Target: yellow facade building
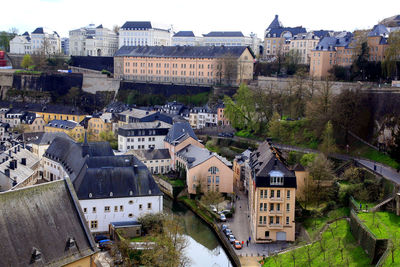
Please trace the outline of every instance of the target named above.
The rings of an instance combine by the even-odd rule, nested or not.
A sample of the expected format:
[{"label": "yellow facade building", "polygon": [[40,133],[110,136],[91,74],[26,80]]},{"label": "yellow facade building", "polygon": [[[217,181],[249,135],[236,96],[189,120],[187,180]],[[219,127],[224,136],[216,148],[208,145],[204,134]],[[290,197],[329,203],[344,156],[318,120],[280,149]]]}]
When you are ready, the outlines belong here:
[{"label": "yellow facade building", "polygon": [[45,127],[45,132],[49,133],[62,132],[66,133],[67,135],[71,137],[76,141],[77,141],[83,138],[85,133],[85,130],[83,126],[73,121],[57,120],[51,120]]}]

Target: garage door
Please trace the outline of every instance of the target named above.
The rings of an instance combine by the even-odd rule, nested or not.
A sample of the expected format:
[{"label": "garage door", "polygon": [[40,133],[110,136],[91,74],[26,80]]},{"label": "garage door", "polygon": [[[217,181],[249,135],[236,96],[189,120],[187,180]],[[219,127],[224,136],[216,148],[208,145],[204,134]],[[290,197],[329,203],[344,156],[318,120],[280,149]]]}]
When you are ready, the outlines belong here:
[{"label": "garage door", "polygon": [[276,237],[277,241],[286,241],[286,232],[277,232],[277,233]]}]

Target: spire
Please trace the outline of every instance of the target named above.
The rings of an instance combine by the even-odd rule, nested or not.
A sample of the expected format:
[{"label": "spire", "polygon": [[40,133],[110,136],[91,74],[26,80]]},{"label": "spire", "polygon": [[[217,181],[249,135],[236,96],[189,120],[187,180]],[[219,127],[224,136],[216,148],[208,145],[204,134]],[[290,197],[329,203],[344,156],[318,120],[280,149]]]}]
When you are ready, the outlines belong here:
[{"label": "spire", "polygon": [[278,18],[278,14],[277,16],[276,14],[274,19],[268,27],[267,30],[269,30],[275,28],[279,28],[283,27],[281,23]]},{"label": "spire", "polygon": [[82,145],[82,157],[84,157],[89,154],[89,146],[87,138],[87,133],[85,130],[84,141]]}]

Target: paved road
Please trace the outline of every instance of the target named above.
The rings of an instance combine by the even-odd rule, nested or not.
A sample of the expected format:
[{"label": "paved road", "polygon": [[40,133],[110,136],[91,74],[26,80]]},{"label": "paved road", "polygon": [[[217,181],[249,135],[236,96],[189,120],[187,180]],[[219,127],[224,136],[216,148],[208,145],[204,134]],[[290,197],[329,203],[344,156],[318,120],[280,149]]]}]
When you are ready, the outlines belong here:
[{"label": "paved road", "polygon": [[248,200],[244,193],[240,192],[239,195],[240,199],[236,201],[235,206],[235,213],[233,218],[229,219],[226,223],[233,233],[237,240],[244,241],[244,247],[240,250],[236,250],[236,253],[240,256],[261,256],[263,255],[267,256],[271,253],[278,251],[280,251],[288,246],[287,243],[256,244],[252,240],[247,247],[246,241],[250,235],[250,222],[248,204]]}]

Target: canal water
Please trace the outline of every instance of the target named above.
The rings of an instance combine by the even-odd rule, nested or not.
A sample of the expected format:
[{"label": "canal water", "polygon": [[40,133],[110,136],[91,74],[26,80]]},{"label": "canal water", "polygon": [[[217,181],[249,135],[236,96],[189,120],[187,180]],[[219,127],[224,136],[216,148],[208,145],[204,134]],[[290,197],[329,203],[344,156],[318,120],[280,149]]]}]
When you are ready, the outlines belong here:
[{"label": "canal water", "polygon": [[181,203],[172,200],[165,195],[163,200],[164,204],[164,212],[171,213],[178,215],[182,223],[188,242],[188,246],[186,249],[186,255],[191,259],[191,267],[231,267],[233,266],[219,241],[212,230],[197,216],[194,213]]}]

